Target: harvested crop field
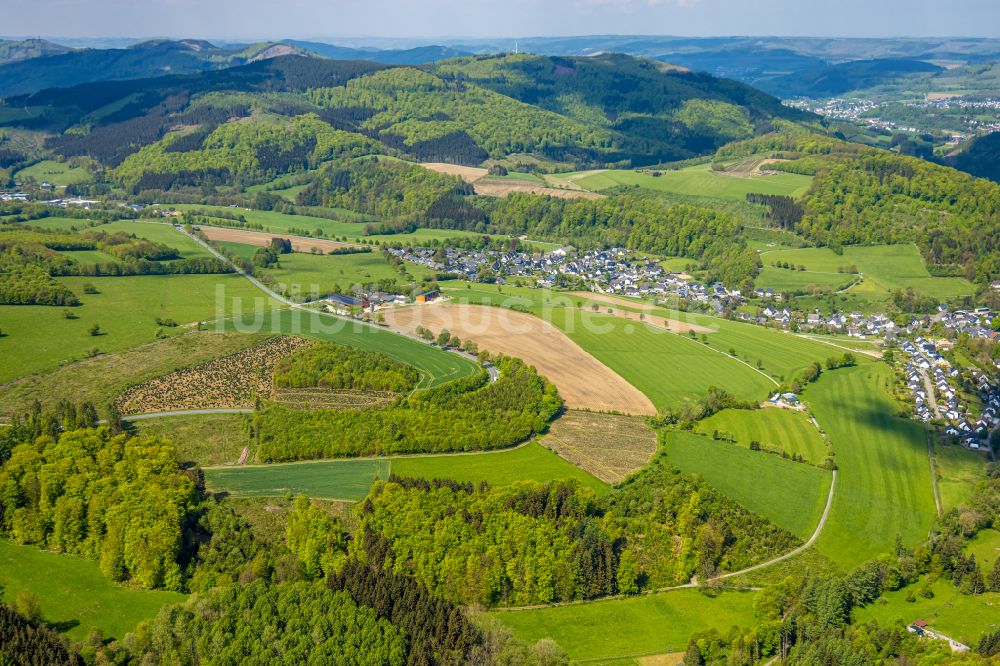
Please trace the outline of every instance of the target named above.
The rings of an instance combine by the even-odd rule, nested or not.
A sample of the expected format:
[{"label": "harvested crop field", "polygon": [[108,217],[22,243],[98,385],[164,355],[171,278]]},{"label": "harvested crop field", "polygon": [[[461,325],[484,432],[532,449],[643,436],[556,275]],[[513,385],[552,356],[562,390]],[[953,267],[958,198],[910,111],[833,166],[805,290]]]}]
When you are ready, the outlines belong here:
[{"label": "harvested crop field", "polygon": [[542,186],[535,182],[503,179],[481,179],[474,182],[474,190],[477,195],[497,197],[504,197],[515,192],[551,196],[556,198],[575,199],[581,198],[586,199],[601,199],[603,195],[588,191],[582,190],[554,188]]},{"label": "harvested crop field", "polygon": [[448,175],[457,176],[467,183],[471,183],[487,175],[489,171],[484,168],[474,167],[444,163],[423,163],[420,165],[429,170]]},{"label": "harvested crop field", "polygon": [[611,484],[617,484],[646,464],[657,448],[656,434],[638,417],[574,411],[570,411],[553,423],[543,443],[566,460],[589,472],[601,480]]},{"label": "harvested crop field", "polygon": [[390,327],[413,334],[419,325],[436,333],[444,329],[464,340],[472,340],[487,351],[518,357],[535,367],[539,373],[555,384],[568,407],[598,411],[614,411],[636,415],[656,414],[656,410],[651,401],[641,392],[585,351],[552,324],[528,314],[486,306],[445,303],[444,302],[385,310],[386,321]]},{"label": "harvested crop field", "polygon": [[200,231],[208,240],[232,242],[264,247],[270,246],[272,238],[279,238],[288,239],[291,243],[294,252],[312,252],[314,248],[323,253],[342,247],[354,247],[352,243],[345,243],[324,239],[318,239],[301,236],[295,236],[221,227],[199,226]]},{"label": "harvested crop field", "polygon": [[300,338],[281,336],[206,363],[173,372],[129,388],[116,399],[115,404],[121,413],[128,415],[193,409],[252,408],[256,398],[269,396],[272,388],[274,367],[278,360],[310,342]]}]

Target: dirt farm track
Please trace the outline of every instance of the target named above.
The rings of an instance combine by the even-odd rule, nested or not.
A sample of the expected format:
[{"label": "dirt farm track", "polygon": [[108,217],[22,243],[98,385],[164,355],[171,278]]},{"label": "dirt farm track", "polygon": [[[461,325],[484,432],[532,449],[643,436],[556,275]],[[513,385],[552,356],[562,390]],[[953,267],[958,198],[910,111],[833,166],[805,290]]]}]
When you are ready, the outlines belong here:
[{"label": "dirt farm track", "polygon": [[647,397],[606,366],[587,353],[556,327],[532,315],[486,306],[445,303],[434,303],[385,310],[386,321],[390,327],[412,334],[419,325],[436,333],[446,329],[463,340],[472,340],[487,351],[519,357],[536,368],[539,373],[555,384],[569,408],[619,412],[635,415],[651,415],[657,412]]}]

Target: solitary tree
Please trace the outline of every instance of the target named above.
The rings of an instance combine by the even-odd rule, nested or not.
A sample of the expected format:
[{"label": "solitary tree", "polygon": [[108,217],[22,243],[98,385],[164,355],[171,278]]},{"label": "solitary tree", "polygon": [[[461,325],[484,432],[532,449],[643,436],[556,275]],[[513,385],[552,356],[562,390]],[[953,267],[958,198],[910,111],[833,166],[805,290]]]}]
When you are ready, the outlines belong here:
[{"label": "solitary tree", "polygon": [[89,334],[92,336],[97,336],[101,335],[101,332],[99,324],[95,323],[89,328]]}]

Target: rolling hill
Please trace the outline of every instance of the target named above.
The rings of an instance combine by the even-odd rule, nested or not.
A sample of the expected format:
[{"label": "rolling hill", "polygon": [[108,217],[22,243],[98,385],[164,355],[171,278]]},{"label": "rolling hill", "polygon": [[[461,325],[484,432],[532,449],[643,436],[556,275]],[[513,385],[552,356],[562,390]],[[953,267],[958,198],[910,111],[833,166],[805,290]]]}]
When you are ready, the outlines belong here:
[{"label": "rolling hill", "polygon": [[[143,42],[126,48],[70,50],[41,40],[31,42],[0,43],[0,64],[0,85],[0,98],[28,94],[51,88],[64,88],[97,81],[111,81],[136,79],[173,74],[182,74],[224,68],[255,61],[261,58],[293,53],[306,54],[304,50],[290,45],[258,44],[236,50],[223,49],[203,40],[156,40]],[[12,54],[20,53],[22,57],[3,57],[7,50]]]}]

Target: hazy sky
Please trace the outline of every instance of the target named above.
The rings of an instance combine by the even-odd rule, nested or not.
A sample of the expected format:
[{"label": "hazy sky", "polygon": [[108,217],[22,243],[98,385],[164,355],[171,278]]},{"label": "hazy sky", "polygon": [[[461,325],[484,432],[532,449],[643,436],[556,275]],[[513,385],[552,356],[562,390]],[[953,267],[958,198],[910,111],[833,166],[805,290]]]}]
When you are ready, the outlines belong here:
[{"label": "hazy sky", "polygon": [[486,37],[600,34],[871,36],[1000,36],[1000,0],[1,0],[0,5],[0,34],[28,36],[104,37],[111,36],[146,37],[152,36],[257,39],[351,36],[422,37]]}]

